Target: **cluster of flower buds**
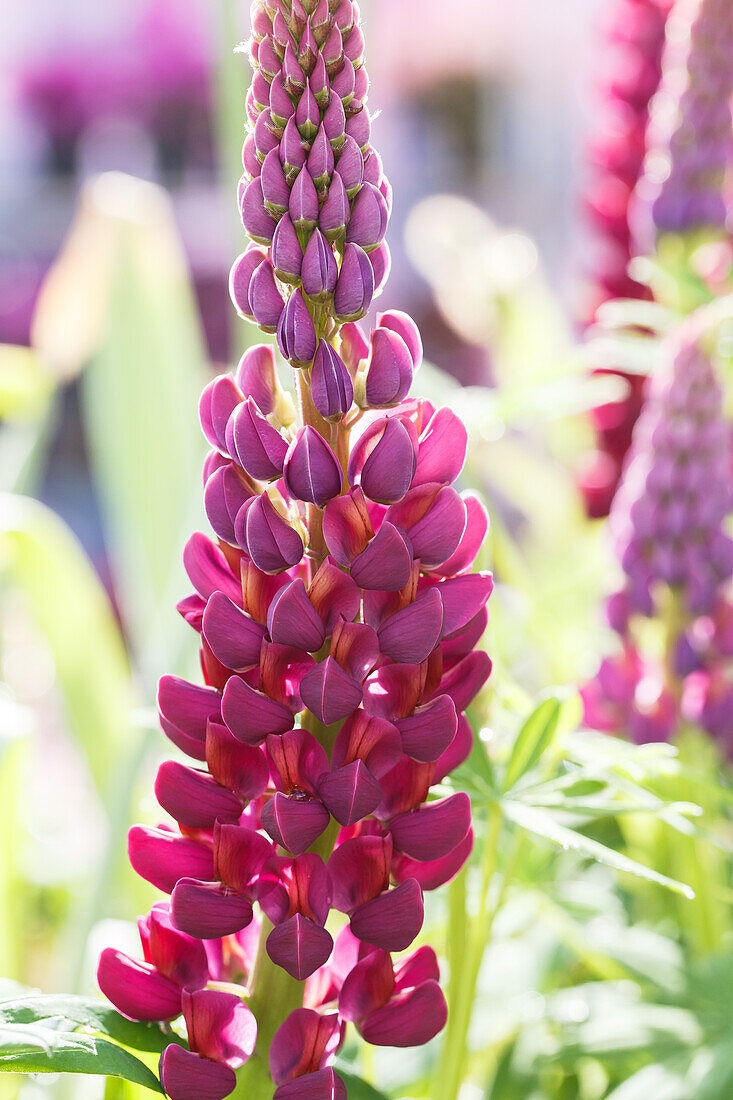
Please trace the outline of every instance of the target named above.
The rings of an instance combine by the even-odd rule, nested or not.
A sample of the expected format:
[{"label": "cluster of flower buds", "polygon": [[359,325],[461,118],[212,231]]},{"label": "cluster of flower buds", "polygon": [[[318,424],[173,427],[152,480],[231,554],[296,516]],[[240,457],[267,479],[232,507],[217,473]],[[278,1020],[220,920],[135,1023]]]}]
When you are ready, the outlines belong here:
[{"label": "cluster of flower buds", "polygon": [[364,39],[356,0],[318,0],[317,4],[294,1],[266,3],[255,0],[252,7],[252,36],[250,47],[254,76],[247,100],[248,133],[243,150],[244,173],[239,186],[240,213],[253,245],[234,264],[231,281],[232,296],[240,315],[255,321],[264,332],[276,333],[282,355],[293,364],[312,362],[316,349],[315,323],[322,312],[339,324],[363,317],[388,278],[391,260],[385,237],[391,206],[391,191],[378,154],[371,146],[371,120],[365,103],[369,84],[364,61]]},{"label": "cluster of flower buds", "polygon": [[[599,305],[614,298],[645,299],[649,291],[630,276],[628,267],[633,255],[629,210],[645,157],[649,104],[659,85],[666,20],[672,0],[616,0],[603,37],[603,60],[599,92],[600,108],[589,148],[590,184],[586,202],[596,235],[594,260],[582,320],[587,325],[594,323]],[[608,514],[642,402],[643,377],[613,370],[629,387],[624,397],[594,408],[592,418],[596,436],[596,448],[581,476],[581,488],[589,515],[595,519]]]},{"label": "cluster of flower buds", "polygon": [[[472,848],[470,802],[463,792],[440,796],[435,789],[471,751],[472,733],[464,711],[490,675],[491,661],[477,646],[485,631],[492,576],[470,571],[487,533],[488,517],[477,497],[454,490],[466,456],[467,432],[454,412],[407,396],[423,350],[415,322],[398,310],[378,315],[369,339],[358,324],[389,264],[384,238],[390,191],[370,142],[358,4],[345,0],[260,0],[252,8],[254,79],[247,105],[253,132],[247,140],[241,202],[244,224],[256,244],[234,263],[230,288],[239,311],[276,335],[280,351],[295,369],[300,415],[279,380],[274,350],[266,344],[248,350],[235,373],[214,378],[201,395],[200,420],[211,449],[204,466],[204,505],[217,541],[196,533],[185,548],[184,563],[194,591],[178,608],[199,634],[204,686],[164,676],[157,696],[162,730],[195,766],[172,759],[159,768],[155,795],[176,826],[133,827],[128,851],[135,871],[171,898],[154,912],[167,930],[165,950],[145,947],[145,964],[108,951],[100,962],[100,986],[121,1011],[136,1019],[186,1019],[190,1050],[174,1043],[163,1055],[161,1077],[172,1100],[219,1100],[234,1088],[234,1073],[252,1053],[256,1030],[269,1038],[241,1074],[266,1057],[276,1097],[344,1098],[346,1089],[330,1065],[349,1022],[373,1045],[407,1046],[424,1043],[441,1031],[447,1015],[434,952],[426,946],[398,961],[391,957],[409,948],[423,925],[423,892],[443,885],[462,868]],[[267,1017],[287,1001],[282,1020]]]},{"label": "cluster of flower buds", "polygon": [[659,232],[684,233],[699,230],[725,231],[728,210],[724,190],[733,148],[733,119],[730,108],[733,91],[733,9],[728,0],[678,0],[671,19],[662,85],[653,106],[649,134],[649,151],[638,189],[638,209],[634,220],[638,222],[639,245],[648,246]]},{"label": "cluster of flower buds", "polygon": [[[725,529],[732,503],[730,433],[723,413],[722,390],[705,347],[699,317],[687,320],[669,348],[669,370],[651,378],[649,396],[638,422],[623,479],[610,514],[615,553],[627,580],[623,589],[608,601],[608,622],[624,641],[623,656],[606,661],[585,694],[587,720],[598,729],[628,729],[637,740],[649,740],[675,731],[681,718],[694,721],[722,737],[720,694],[731,700],[724,673],[731,642],[730,617],[724,593],[733,576],[733,543]],[[634,640],[634,617],[655,618],[664,626],[664,649],[657,662],[645,659]],[[729,711],[727,725],[733,734]]]}]

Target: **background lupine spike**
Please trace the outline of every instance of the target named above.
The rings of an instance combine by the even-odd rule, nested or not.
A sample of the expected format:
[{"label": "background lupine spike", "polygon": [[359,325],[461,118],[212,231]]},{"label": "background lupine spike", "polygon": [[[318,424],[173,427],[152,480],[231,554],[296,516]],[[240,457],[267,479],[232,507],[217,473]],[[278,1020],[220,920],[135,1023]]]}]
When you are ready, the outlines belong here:
[{"label": "background lupine spike", "polygon": [[648,249],[656,234],[668,232],[685,233],[700,230],[725,231],[728,214],[725,185],[733,151],[733,117],[730,109],[733,92],[733,8],[727,0],[678,0],[670,18],[670,29],[663,64],[664,71],[659,95],[652,106],[649,135],[649,151],[637,194],[638,208],[636,215],[639,248]]},{"label": "background lupine spike", "polygon": [[[673,0],[615,0],[604,23],[599,52],[601,79],[597,90],[598,110],[594,115],[588,146],[589,178],[584,203],[596,235],[580,320],[585,327],[594,324],[599,306],[614,298],[648,299],[649,289],[632,278],[628,268],[635,251],[629,212],[645,159],[649,105],[659,86],[666,20]],[[635,423],[641,409],[644,378],[615,369],[628,388],[623,399],[603,403],[591,411],[597,447],[581,474],[580,485],[591,518],[606,517],[618,484]]]},{"label": "background lupine spike", "polygon": [[[202,429],[212,448],[204,467],[206,510],[219,542],[195,534],[185,550],[185,564],[196,594],[179,607],[200,638],[205,687],[163,677],[158,700],[164,733],[199,766],[165,762],[158,773],[156,795],[179,827],[133,828],[128,846],[134,869],[172,898],[159,908],[177,941],[140,964],[107,951],[100,962],[99,985],[124,1013],[146,1019],[186,1017],[190,1050],[169,1047],[161,1061],[162,1080],[172,1100],[185,1100],[192,1080],[203,1098],[224,1097],[237,1085],[253,1097],[346,1094],[331,1065],[349,1019],[368,1042],[402,1046],[428,1042],[444,1025],[447,1012],[434,955],[425,948],[400,965],[390,957],[410,947],[423,925],[423,893],[456,875],[471,852],[470,802],[465,793],[435,800],[430,790],[469,754],[473,735],[462,712],[489,676],[490,660],[474,650],[485,627],[490,575],[468,575],[488,527],[478,499],[461,497],[451,488],[465,461],[466,431],[455,414],[407,396],[423,350],[415,322],[397,310],[380,315],[369,340],[355,322],[366,314],[390,267],[385,239],[392,195],[372,139],[359,8],[352,0],[254,1],[251,52],[255,75],[249,99],[239,209],[253,245],[235,261],[229,286],[237,312],[276,337],[280,353],[294,369],[300,416],[294,418],[268,345],[248,350],[233,377],[225,374],[208,385],[199,405]],[[246,974],[248,1005],[210,983],[242,980],[244,936],[261,940],[257,968]],[[329,970],[334,944],[325,925],[333,908],[349,923],[338,938],[351,960],[350,971]],[[326,1001],[303,1007],[305,979],[328,992]],[[202,973],[202,944],[203,939],[218,964]],[[379,413],[351,436],[363,411]]]},{"label": "background lupine spike", "polygon": [[[730,707],[721,725],[715,701],[722,683],[719,672],[728,654],[718,641],[728,615],[727,587],[733,575],[733,542],[725,530],[732,503],[730,430],[723,413],[723,390],[706,347],[703,311],[691,317],[667,346],[667,369],[652,377],[649,397],[636,427],[624,477],[611,512],[611,529],[615,554],[626,577],[623,589],[608,601],[608,621],[624,643],[622,653],[604,661],[595,679],[584,690],[586,719],[593,727],[610,731],[625,728],[640,742],[671,737],[683,719],[694,720],[728,742],[733,732]],[[664,660],[657,660],[641,650],[634,624],[638,617],[658,619],[665,639]],[[693,644],[697,623],[707,623],[705,646]]]}]

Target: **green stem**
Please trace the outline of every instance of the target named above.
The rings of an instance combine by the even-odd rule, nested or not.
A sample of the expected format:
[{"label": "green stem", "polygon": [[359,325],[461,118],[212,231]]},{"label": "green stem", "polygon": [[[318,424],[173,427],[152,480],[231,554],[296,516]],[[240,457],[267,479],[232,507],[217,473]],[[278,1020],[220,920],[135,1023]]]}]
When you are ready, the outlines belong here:
[{"label": "green stem", "polygon": [[493,803],[489,812],[488,828],[481,867],[481,874],[479,910],[476,918],[471,920],[465,934],[465,944],[461,958],[459,974],[455,977],[451,974],[450,984],[451,1002],[449,1006],[449,1023],[445,1034],[441,1058],[435,1080],[434,1095],[442,1100],[456,1100],[462,1083],[467,1053],[469,1027],[481,963],[488,943],[493,923],[502,901],[503,892],[492,908],[489,904],[490,889],[497,869],[502,828],[502,816],[498,803]]}]

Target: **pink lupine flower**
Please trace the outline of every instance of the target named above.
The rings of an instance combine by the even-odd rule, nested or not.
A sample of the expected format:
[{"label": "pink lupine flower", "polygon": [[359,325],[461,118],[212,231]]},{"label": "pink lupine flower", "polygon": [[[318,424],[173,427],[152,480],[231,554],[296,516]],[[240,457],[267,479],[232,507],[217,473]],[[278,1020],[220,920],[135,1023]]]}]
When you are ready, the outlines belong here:
[{"label": "pink lupine flower", "polygon": [[671,31],[664,57],[664,73],[659,97],[655,102],[650,122],[649,155],[638,187],[636,219],[641,248],[648,245],[657,233],[703,230],[725,231],[728,212],[724,189],[733,151],[733,117],[730,109],[733,92],[733,68],[729,62],[733,48],[733,10],[727,0],[679,0],[673,11]]},{"label": "pink lupine flower", "polygon": [[[624,588],[609,599],[607,610],[609,625],[623,640],[623,654],[604,660],[595,679],[583,691],[587,723],[595,728],[610,731],[627,730],[636,740],[665,739],[680,729],[681,722],[693,721],[724,741],[731,740],[729,671],[731,653],[730,606],[725,594],[733,575],[733,543],[725,529],[733,499],[730,483],[730,434],[724,418],[722,389],[704,345],[704,330],[693,315],[667,345],[668,367],[652,378],[648,401],[638,422],[622,482],[610,515],[614,550],[625,577]],[[644,618],[659,620],[665,637],[664,662],[647,657],[635,638],[637,621]]]},{"label": "pink lupine flower", "polygon": [[[629,210],[644,162],[650,104],[660,81],[666,22],[672,0],[616,0],[603,34],[598,118],[594,120],[588,156],[591,170],[586,203],[595,232],[595,249],[582,323],[593,324],[598,306],[614,298],[646,298],[650,292],[630,276],[628,268],[634,252]],[[620,478],[624,459],[630,445],[633,428],[642,406],[643,377],[614,370],[629,388],[624,398],[598,406],[591,413],[596,436],[596,451],[582,475],[581,486],[589,515],[594,518],[607,515]]]},{"label": "pink lupine flower", "polygon": [[[276,1097],[345,1097],[344,1086],[330,1065],[350,1021],[371,1044],[407,1046],[428,1042],[445,1024],[446,1008],[434,952],[426,947],[402,961],[391,957],[409,948],[423,927],[423,894],[457,875],[473,848],[470,801],[462,792],[437,799],[433,789],[471,753],[472,732],[463,712],[488,678],[492,663],[477,647],[485,630],[492,576],[470,571],[487,532],[487,515],[477,498],[453,488],[465,461],[468,435],[456,414],[407,395],[423,354],[415,322],[399,310],[380,314],[369,336],[359,325],[390,266],[385,238],[392,195],[372,142],[359,7],[351,0],[281,3],[254,0],[250,49],[255,73],[249,96],[239,209],[253,244],[234,264],[229,287],[238,312],[276,336],[279,352],[295,369],[300,414],[295,423],[268,345],[248,350],[236,371],[209,382],[200,401],[201,427],[212,449],[203,468],[205,509],[217,541],[195,533],[183,553],[193,592],[178,608],[200,637],[203,687],[169,676],[160,680],[159,707],[162,731],[194,763],[164,762],[156,780],[157,800],[178,825],[131,829],[129,855],[137,872],[171,898],[165,912],[188,968],[152,952],[145,965],[104,953],[99,985],[124,1012],[147,1019],[185,1017],[190,1048],[169,1047],[160,1063],[163,1084],[174,1100],[223,1097],[251,1072],[270,1074]],[[245,1001],[210,982],[239,981]],[[213,972],[202,967],[210,952],[218,963]],[[249,946],[261,941],[256,967]]]}]

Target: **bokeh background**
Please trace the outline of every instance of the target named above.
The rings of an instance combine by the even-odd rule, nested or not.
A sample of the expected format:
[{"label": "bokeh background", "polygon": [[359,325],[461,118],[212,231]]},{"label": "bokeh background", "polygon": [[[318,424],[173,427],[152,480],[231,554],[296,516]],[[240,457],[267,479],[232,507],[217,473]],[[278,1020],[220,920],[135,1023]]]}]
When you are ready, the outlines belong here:
[{"label": "bokeh background", "polygon": [[[502,759],[537,700],[557,699],[558,743],[542,778],[543,827],[516,812],[499,825],[477,805],[478,863],[455,890],[429,903],[427,934],[455,962],[457,905],[469,921],[487,881],[494,892],[479,959],[472,1025],[460,1039],[470,1057],[459,1100],[724,1100],[733,1094],[733,1047],[726,1037],[733,956],[726,957],[731,897],[727,856],[707,856],[669,838],[689,832],[685,808],[702,795],[665,746],[638,751],[619,742],[578,734],[577,686],[593,674],[607,643],[601,608],[615,571],[603,526],[588,520],[577,484],[593,441],[587,411],[619,392],[608,378],[593,377],[578,338],[596,246],[583,207],[587,144],[597,124],[596,88],[604,65],[600,29],[611,0],[363,0],[376,121],[373,136],[395,190],[389,306],[411,311],[421,325],[427,356],[420,389],[464,414],[473,438],[464,482],[484,492],[493,517],[486,557],[499,578],[488,643],[498,671],[473,717],[483,739]],[[248,6],[241,0],[28,0],[5,11],[0,46],[0,713],[0,972],[7,984],[89,993],[99,947],[112,942],[134,951],[134,919],[154,897],[125,867],[124,833],[131,820],[156,820],[151,778],[166,749],[155,719],[155,683],[162,672],[195,673],[194,645],[173,606],[188,590],[178,559],[188,531],[202,524],[197,391],[212,373],[232,365],[253,335],[236,318],[227,293],[228,268],[245,241],[235,206],[248,62],[232,48],[248,35]],[[423,1053],[346,1053],[390,1097],[429,1097],[438,1045]],[[2,1098],[133,1098],[134,1087],[89,1079],[0,1079]],[[730,834],[715,752],[700,750],[719,840]],[[482,840],[492,828],[501,885],[481,866]],[[685,900],[662,875],[688,882],[693,871],[703,886],[696,902]]]}]

